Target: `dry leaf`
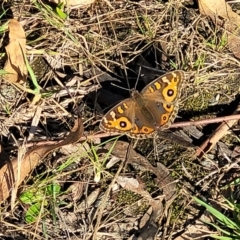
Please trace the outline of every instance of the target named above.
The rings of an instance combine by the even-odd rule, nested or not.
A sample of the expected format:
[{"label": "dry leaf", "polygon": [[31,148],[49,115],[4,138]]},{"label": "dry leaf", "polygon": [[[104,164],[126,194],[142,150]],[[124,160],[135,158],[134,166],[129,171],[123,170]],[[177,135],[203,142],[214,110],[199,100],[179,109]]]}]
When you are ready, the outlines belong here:
[{"label": "dry leaf", "polygon": [[224,1],[226,0],[199,0],[199,9],[201,14],[208,16],[212,19],[212,21],[217,23],[217,24],[225,29],[226,29],[229,50],[230,49],[236,57],[240,58],[240,52],[239,48],[240,42],[240,33],[238,29],[239,29],[240,23],[240,17],[237,13],[233,12],[229,4]]},{"label": "dry leaf", "polygon": [[162,199],[160,200],[154,200],[148,192],[148,191],[144,190],[145,186],[142,182],[137,180],[137,179],[119,176],[116,180],[123,188],[134,192],[141,195],[144,199],[148,200],[149,204],[151,207],[148,216],[147,220],[145,215],[142,219],[141,219],[139,227],[141,228],[139,231],[139,235],[138,239],[154,239],[154,237],[157,232],[157,228],[154,222],[156,221],[157,217],[161,214],[163,209],[162,204]]},{"label": "dry leaf", "polygon": [[[153,167],[147,159],[139,154],[134,150],[131,147],[129,150],[129,158],[127,162],[129,163],[138,165],[142,170],[149,171],[153,172],[156,176],[156,183],[163,192],[167,201],[171,199],[174,195],[176,190],[176,184],[169,171],[163,164],[157,163],[157,167]],[[121,141],[118,141],[115,145],[114,150],[113,148],[112,155],[113,155],[121,159],[121,160],[126,159],[127,149],[129,144],[125,142]],[[108,143],[104,146],[108,149],[112,148],[112,143]]]},{"label": "dry leaf", "polygon": [[[175,240],[179,240],[194,239],[202,240],[206,239],[206,236],[209,231],[209,228],[207,224],[204,223],[207,222],[212,222],[212,219],[206,215],[204,214],[199,218],[201,219],[196,219],[191,225],[191,223],[187,225],[184,232],[179,236],[175,238]],[[189,219],[191,219],[192,218],[191,214],[188,215]]]},{"label": "dry leaf", "polygon": [[79,181],[80,182],[76,182],[70,185],[70,188],[69,186],[68,191],[72,192],[71,193],[72,200],[75,202],[81,198],[83,194],[84,183]]},{"label": "dry leaf", "polygon": [[91,148],[87,142],[84,143],[69,144],[64,146],[60,149],[60,151],[61,153],[67,156],[71,155],[74,156],[86,156],[87,151]]},{"label": "dry leaf", "polygon": [[27,69],[24,58],[23,53],[25,54],[26,52],[26,38],[24,30],[18,21],[14,19],[11,19],[8,24],[9,30],[9,44],[5,47],[7,55],[7,60],[5,65],[4,70],[12,74],[6,74],[5,77],[6,80],[12,83],[20,82],[25,82],[27,77]]},{"label": "dry leaf", "polygon": [[217,0],[219,1],[213,0],[199,0],[199,9],[201,14],[211,17],[214,22],[215,22],[216,18],[219,17],[223,18],[226,20],[228,20],[234,24],[235,23],[236,25],[240,25],[240,17],[237,13],[233,12],[229,4],[224,1],[226,0]]},{"label": "dry leaf", "polygon": [[[35,168],[40,161],[42,159],[50,152],[64,145],[74,143],[78,141],[81,137],[83,133],[83,127],[81,118],[78,118],[75,123],[74,127],[70,133],[63,141],[59,142],[53,142],[46,145],[33,147],[30,151],[27,152],[21,161],[16,158],[11,161],[6,163],[0,170],[0,202],[1,202],[8,198],[13,187],[17,189],[19,184],[23,181],[26,176]],[[6,159],[0,159],[3,161]]]},{"label": "dry leaf", "polygon": [[83,7],[91,4],[95,2],[95,0],[50,0],[50,2],[54,2],[54,3],[58,4],[62,3],[66,5],[72,9]]},{"label": "dry leaf", "polygon": [[[119,184],[124,188],[128,190],[135,191],[140,189],[141,192],[143,190],[143,186],[141,182],[140,184],[137,179],[130,177],[120,176],[116,179],[118,183]],[[137,192],[138,194],[138,191]]]},{"label": "dry leaf", "polygon": [[150,202],[151,207],[148,210],[141,219],[139,223],[139,228],[138,234],[139,234],[137,239],[139,240],[143,240],[147,239],[148,240],[152,240],[156,239],[156,235],[158,231],[158,228],[156,224],[155,223],[156,220],[160,214],[163,208],[162,205],[162,201],[160,200],[156,200],[152,199]]},{"label": "dry leaf", "polygon": [[101,189],[99,188],[98,188],[93,191],[93,192],[89,194],[89,196],[78,205],[75,210],[75,213],[82,212],[84,211],[92,205],[97,199],[100,193]]}]

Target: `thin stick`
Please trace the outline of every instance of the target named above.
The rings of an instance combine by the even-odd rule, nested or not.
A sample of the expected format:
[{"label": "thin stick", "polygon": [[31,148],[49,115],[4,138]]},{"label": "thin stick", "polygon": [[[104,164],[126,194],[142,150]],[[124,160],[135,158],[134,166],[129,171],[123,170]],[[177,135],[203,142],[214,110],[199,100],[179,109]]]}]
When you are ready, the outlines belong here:
[{"label": "thin stick", "polygon": [[232,120],[236,120],[240,119],[240,114],[236,114],[234,115],[222,117],[220,117],[209,119],[199,120],[195,121],[191,121],[183,122],[173,123],[170,127],[170,128],[174,128],[190,126],[194,126],[210,124],[215,123],[227,121]]},{"label": "thin stick", "polygon": [[[240,119],[240,114],[237,114],[229,116],[215,118],[211,119],[207,119],[195,121],[181,122],[177,123],[173,123],[170,127],[171,128],[176,128],[190,126],[206,125],[207,124],[222,122],[232,120],[236,120]],[[98,133],[94,135],[86,137],[85,136],[81,137],[80,141],[84,141],[92,137],[93,138],[101,138],[105,137],[121,135],[119,133],[115,133],[101,132],[103,133]],[[25,144],[29,147],[36,145],[54,144],[58,141],[52,141],[47,140],[36,143],[37,142],[34,142]],[[4,150],[9,150],[17,148],[18,147],[13,146],[11,147],[4,148],[6,149]]]}]

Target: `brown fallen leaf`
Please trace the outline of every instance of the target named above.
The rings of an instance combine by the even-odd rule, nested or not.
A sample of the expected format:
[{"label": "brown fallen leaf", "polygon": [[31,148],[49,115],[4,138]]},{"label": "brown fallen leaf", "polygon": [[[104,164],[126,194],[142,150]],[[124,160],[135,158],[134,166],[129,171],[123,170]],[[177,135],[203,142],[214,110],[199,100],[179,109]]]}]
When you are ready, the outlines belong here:
[{"label": "brown fallen leaf", "polygon": [[102,189],[98,188],[96,189],[85,198],[81,203],[77,205],[74,211],[76,213],[80,212],[84,212],[87,208],[91,207],[92,205],[97,199],[101,191],[101,190]]},{"label": "brown fallen leaf", "polygon": [[147,220],[145,215],[140,221],[141,225],[139,225],[140,228],[138,232],[139,236],[138,239],[155,239],[155,233],[156,235],[158,229],[155,223],[157,218],[159,217],[163,210],[162,201],[162,199],[158,200],[153,199],[148,191],[145,190],[146,188],[145,184],[140,180],[132,178],[119,176],[116,180],[124,189],[129,190],[141,195],[144,199],[146,199],[151,207],[150,208],[148,214],[148,218]]},{"label": "brown fallen leaf", "polygon": [[[156,239],[156,235],[159,229],[158,226],[158,224],[156,224],[156,220],[159,216],[161,212],[163,207],[162,205],[162,201],[161,199],[157,200],[152,199],[150,202],[150,206],[151,206],[145,214],[140,221],[138,233],[138,240],[143,240],[147,239],[148,240],[152,240]],[[148,220],[147,218],[148,215]]]},{"label": "brown fallen leaf", "polygon": [[239,30],[240,22],[240,16],[232,10],[230,5],[223,0],[199,0],[199,9],[201,14],[204,15],[209,16],[212,20],[212,21],[226,30],[226,34],[229,48],[233,53],[236,57],[240,58],[240,52],[239,48],[240,42],[240,34]]},{"label": "brown fallen leaf", "polygon": [[[13,159],[11,162],[7,162],[0,170],[0,202],[1,202],[7,199],[13,189],[17,189],[26,176],[35,168],[40,161],[42,159],[51,151],[61,147],[61,146],[77,142],[81,137],[83,133],[83,128],[82,119],[79,117],[75,122],[75,124],[70,133],[63,141],[59,142],[53,142],[46,145],[33,147],[32,149],[27,152],[21,161],[17,158]],[[6,159],[0,159],[3,161]]]},{"label": "brown fallen leaf", "polygon": [[[198,220],[197,218],[196,221],[189,222],[189,223],[185,228],[181,235],[173,239],[176,240],[181,240],[194,239],[203,240],[210,235],[210,231],[208,225],[207,226],[206,222],[212,222],[212,220],[210,216],[209,217],[207,213],[200,216]],[[191,219],[192,218],[191,214],[188,214],[189,219]],[[212,236],[214,233],[215,232],[211,232]]]},{"label": "brown fallen leaf", "polygon": [[14,83],[18,82],[21,83],[26,81],[28,71],[25,62],[23,54],[27,53],[26,52],[26,38],[24,30],[18,21],[14,19],[11,19],[8,24],[9,30],[9,44],[5,47],[7,55],[7,60],[4,67],[4,70],[9,73],[4,76],[6,80],[10,82],[10,83]]},{"label": "brown fallen leaf", "polygon": [[143,197],[150,201],[152,198],[148,191],[145,190],[145,186],[140,180],[130,177],[122,176],[118,176],[116,180],[119,185],[121,185],[124,189],[129,190],[141,195]]},{"label": "brown fallen leaf", "polygon": [[[240,17],[237,13],[233,12],[230,5],[223,0],[217,0],[219,1],[213,0],[199,0],[199,9],[201,14],[211,17],[214,22],[215,22],[216,18],[221,17],[232,22],[234,24],[239,25],[240,23]],[[217,18],[218,23],[222,23],[224,21],[219,18],[218,20]]]}]

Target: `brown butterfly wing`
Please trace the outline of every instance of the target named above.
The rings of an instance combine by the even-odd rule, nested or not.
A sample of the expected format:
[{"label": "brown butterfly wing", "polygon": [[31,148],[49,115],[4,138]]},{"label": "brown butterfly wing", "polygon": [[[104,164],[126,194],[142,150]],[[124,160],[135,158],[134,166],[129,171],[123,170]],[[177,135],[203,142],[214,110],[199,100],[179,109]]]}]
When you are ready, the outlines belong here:
[{"label": "brown butterfly wing", "polygon": [[149,84],[143,89],[141,93],[147,108],[151,113],[156,122],[156,124],[161,130],[169,127],[174,119],[176,118],[178,109],[178,104],[177,100],[179,99],[182,86],[185,79],[183,71],[178,70],[166,74],[156,79]]},{"label": "brown butterfly wing", "polygon": [[174,104],[174,103],[179,97],[181,93],[182,86],[185,80],[184,72],[180,70],[176,70],[165,74],[161,76],[154,80],[146,86],[145,86],[141,92],[145,99],[154,100],[167,103]]},{"label": "brown butterfly wing", "polygon": [[133,101],[132,97],[124,100],[118,104],[114,107],[105,115],[100,123],[100,129],[106,132],[110,132],[127,134],[128,135],[133,138],[146,138],[151,137],[153,136],[151,134],[155,131],[153,127],[148,121],[142,113],[140,107],[137,102]]},{"label": "brown butterfly wing", "polygon": [[119,133],[131,131],[135,116],[135,103],[131,100],[133,99],[129,98],[122,101],[107,112],[100,123],[100,129],[107,132],[119,132]]}]

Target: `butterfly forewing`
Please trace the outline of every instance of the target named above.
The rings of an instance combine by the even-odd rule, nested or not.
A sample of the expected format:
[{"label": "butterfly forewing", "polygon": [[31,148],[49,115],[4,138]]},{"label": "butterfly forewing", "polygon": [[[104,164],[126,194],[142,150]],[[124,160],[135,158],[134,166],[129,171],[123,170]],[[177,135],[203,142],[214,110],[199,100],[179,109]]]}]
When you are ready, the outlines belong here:
[{"label": "butterfly forewing", "polygon": [[177,70],[163,75],[154,80],[146,86],[145,86],[141,92],[145,99],[153,100],[159,102],[163,103],[165,102],[173,105],[180,95],[182,87],[182,85],[185,79],[184,74],[184,72],[180,70]]}]

